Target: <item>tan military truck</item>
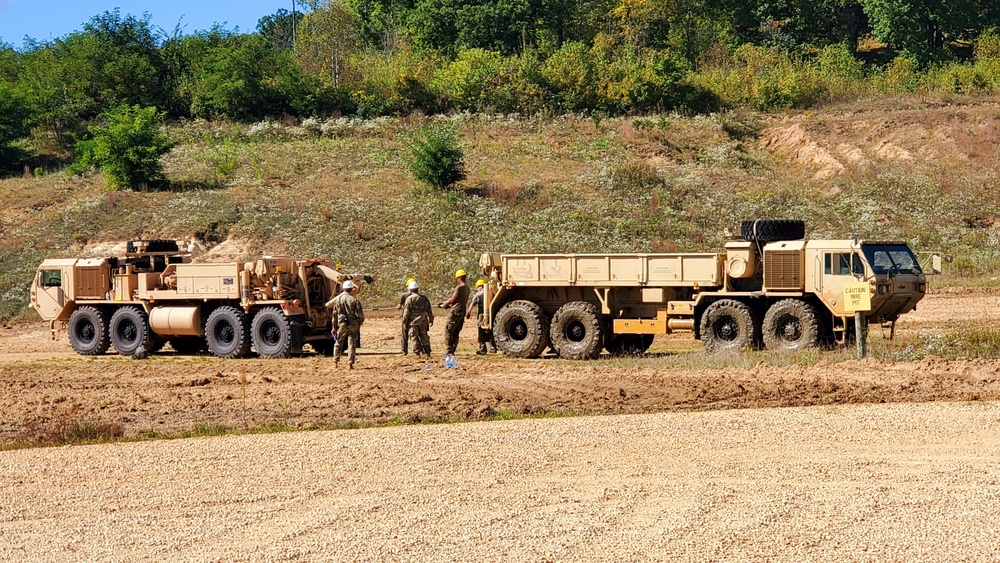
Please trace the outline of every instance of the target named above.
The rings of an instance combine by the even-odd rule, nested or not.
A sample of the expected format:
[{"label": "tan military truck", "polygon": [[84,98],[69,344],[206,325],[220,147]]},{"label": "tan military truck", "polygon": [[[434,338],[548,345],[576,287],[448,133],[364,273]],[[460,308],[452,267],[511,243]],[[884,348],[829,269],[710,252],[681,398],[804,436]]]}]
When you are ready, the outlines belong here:
[{"label": "tan military truck", "polygon": [[[855,331],[855,303],[844,303],[849,298],[870,302],[863,316],[871,323],[882,323],[892,331],[899,316],[914,309],[927,290],[927,279],[910,248],[904,242],[865,240],[804,240],[804,222],[778,219],[743,222],[740,237],[730,237],[723,253],[620,254],[482,254],[481,264],[492,283],[487,284],[485,323],[492,328],[497,347],[510,357],[538,357],[550,345],[560,357],[575,359],[596,358],[603,349],[613,354],[646,352],[656,335],[691,330],[710,352],[750,349],[796,350],[828,343],[844,343]],[[940,269],[940,257],[935,255],[935,271]]]},{"label": "tan military truck", "polygon": [[346,276],[332,268],[326,260],[266,256],[251,262],[192,263],[190,255],[179,250],[176,241],[166,240],[128,241],[125,256],[89,259],[45,259],[38,268],[30,293],[32,306],[56,334],[57,323],[67,330],[71,346],[81,355],[103,355],[112,345],[119,354],[140,358],[168,344],[179,353],[194,353],[205,349],[222,359],[246,356],[253,350],[262,357],[277,358],[301,352],[307,343],[320,353],[327,354],[332,350],[331,316],[324,303],[340,291],[340,284],[347,279],[371,282],[370,276]]}]

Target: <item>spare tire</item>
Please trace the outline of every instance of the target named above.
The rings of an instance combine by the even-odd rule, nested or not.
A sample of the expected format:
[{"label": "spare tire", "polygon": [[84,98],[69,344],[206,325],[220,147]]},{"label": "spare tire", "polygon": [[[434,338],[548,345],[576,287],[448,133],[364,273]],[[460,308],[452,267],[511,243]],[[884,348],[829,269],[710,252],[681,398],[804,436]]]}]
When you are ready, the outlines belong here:
[{"label": "spare tire", "polygon": [[502,351],[505,355],[522,358],[534,358],[539,356],[549,344],[549,321],[542,309],[535,303],[524,300],[515,300],[504,305],[495,316],[493,323],[494,338],[498,349]]},{"label": "spare tire", "polygon": [[805,225],[803,220],[781,219],[760,219],[743,221],[741,228],[741,235],[744,240],[764,242],[787,240],[797,240],[805,238]]}]

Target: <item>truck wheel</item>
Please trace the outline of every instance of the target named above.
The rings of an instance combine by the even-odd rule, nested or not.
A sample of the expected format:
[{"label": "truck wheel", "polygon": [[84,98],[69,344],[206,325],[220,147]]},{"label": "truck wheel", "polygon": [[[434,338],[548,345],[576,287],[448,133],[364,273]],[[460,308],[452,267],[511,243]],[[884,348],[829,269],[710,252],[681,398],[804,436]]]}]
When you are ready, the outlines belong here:
[{"label": "truck wheel", "polygon": [[805,225],[803,220],[779,219],[744,220],[741,226],[741,235],[744,240],[764,242],[786,240],[796,240],[805,238]]},{"label": "truck wheel", "polygon": [[231,306],[223,306],[214,310],[209,316],[206,322],[206,340],[209,351],[214,355],[218,357],[229,359],[245,356],[249,353],[251,344],[248,323],[245,315],[242,310]]},{"label": "truck wheel", "polygon": [[594,304],[583,301],[574,301],[562,305],[553,316],[549,333],[552,345],[560,357],[568,359],[593,359],[598,357],[601,351],[603,342],[603,332],[600,312]]},{"label": "truck wheel", "polygon": [[193,355],[205,350],[206,342],[204,338],[195,336],[187,336],[185,337],[178,337],[170,339],[169,343],[173,350],[182,355]]},{"label": "truck wheel", "polygon": [[611,337],[606,343],[606,348],[609,353],[614,356],[636,356],[644,354],[650,347],[654,339],[654,335],[648,334],[619,334]]},{"label": "truck wheel", "polygon": [[734,352],[752,349],[758,340],[757,329],[757,324],[752,311],[746,304],[730,299],[724,299],[712,303],[705,311],[700,322],[700,333],[707,352]]},{"label": "truck wheel", "polygon": [[549,322],[541,308],[537,304],[524,300],[516,300],[508,303],[502,307],[495,317],[493,325],[496,345],[505,355],[522,358],[534,358],[539,356],[549,344]]},{"label": "truck wheel", "polygon": [[267,358],[282,358],[290,356],[292,340],[291,329],[291,323],[287,316],[277,307],[267,307],[259,311],[254,315],[251,328],[251,340],[259,356]]},{"label": "truck wheel", "polygon": [[98,309],[87,306],[83,306],[74,311],[70,317],[67,325],[70,344],[79,355],[102,355],[108,351],[110,344],[108,326],[103,313]]},{"label": "truck wheel", "polygon": [[794,351],[818,346],[820,329],[818,316],[814,307],[803,301],[796,299],[784,299],[771,306],[764,317],[763,328],[763,340],[767,349],[779,351]]},{"label": "truck wheel", "polygon": [[111,343],[119,354],[139,359],[147,356],[153,343],[146,313],[138,307],[120,307],[111,317],[109,328]]}]

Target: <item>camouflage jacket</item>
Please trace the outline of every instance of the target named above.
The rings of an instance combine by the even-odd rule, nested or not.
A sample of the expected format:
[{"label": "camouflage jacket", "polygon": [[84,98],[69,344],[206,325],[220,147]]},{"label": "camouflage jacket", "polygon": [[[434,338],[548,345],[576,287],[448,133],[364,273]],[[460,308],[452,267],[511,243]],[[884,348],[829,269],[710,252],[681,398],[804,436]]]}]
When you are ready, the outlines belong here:
[{"label": "camouflage jacket", "polygon": [[428,298],[421,294],[416,293],[409,296],[405,302],[403,307],[402,320],[404,326],[417,325],[424,323],[431,324],[434,318],[431,304]]},{"label": "camouflage jacket", "polygon": [[362,306],[358,299],[348,293],[342,292],[328,302],[327,307],[333,307],[334,319],[338,325],[342,324],[346,324],[350,326],[356,325],[360,325],[364,322],[365,318]]}]

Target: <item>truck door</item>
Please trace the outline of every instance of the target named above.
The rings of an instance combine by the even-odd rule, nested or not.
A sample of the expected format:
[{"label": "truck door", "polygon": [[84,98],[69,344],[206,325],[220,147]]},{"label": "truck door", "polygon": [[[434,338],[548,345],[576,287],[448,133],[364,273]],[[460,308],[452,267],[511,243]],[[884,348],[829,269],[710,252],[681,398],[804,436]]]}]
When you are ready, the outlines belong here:
[{"label": "truck door", "polygon": [[865,266],[860,256],[850,249],[826,251],[823,254],[823,274],[821,278],[821,292],[822,298],[834,313],[840,315],[844,314],[843,293],[844,284],[859,281],[863,281],[865,273]]},{"label": "truck door", "polygon": [[50,268],[37,271],[34,283],[34,303],[37,311],[42,318],[46,320],[56,319],[62,311],[66,302],[63,284],[66,278],[60,268]]}]

